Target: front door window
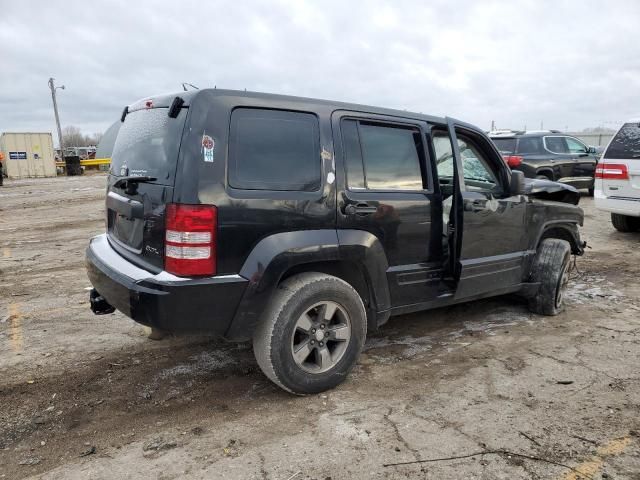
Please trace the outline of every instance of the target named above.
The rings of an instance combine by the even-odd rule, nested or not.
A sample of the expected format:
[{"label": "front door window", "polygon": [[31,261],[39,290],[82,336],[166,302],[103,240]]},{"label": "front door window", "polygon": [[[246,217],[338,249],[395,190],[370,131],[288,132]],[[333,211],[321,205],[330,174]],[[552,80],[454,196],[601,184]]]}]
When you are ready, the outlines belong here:
[{"label": "front door window", "polygon": [[[471,140],[463,136],[458,136],[458,142],[462,163],[466,191],[487,192],[496,193],[501,191],[497,177],[485,155]],[[445,198],[452,193],[452,189],[454,173],[454,160],[450,137],[444,132],[435,132],[433,138],[433,144],[439,181]]]},{"label": "front door window", "polygon": [[589,151],[587,151],[587,147],[581,142],[576,139],[570,137],[566,137],[566,140],[569,151],[573,154],[585,154]]},{"label": "front door window", "polygon": [[463,175],[465,183],[465,190],[469,191],[493,193],[499,193],[501,189],[495,173],[493,171],[489,162],[486,157],[472,141],[462,136],[458,136],[458,142],[463,168]]}]

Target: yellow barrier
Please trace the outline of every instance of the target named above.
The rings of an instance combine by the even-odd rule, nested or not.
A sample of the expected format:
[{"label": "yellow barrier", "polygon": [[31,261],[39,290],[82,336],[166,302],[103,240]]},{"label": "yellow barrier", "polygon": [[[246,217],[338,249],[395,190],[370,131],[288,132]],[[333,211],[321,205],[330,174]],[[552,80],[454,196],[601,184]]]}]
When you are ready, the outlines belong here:
[{"label": "yellow barrier", "polygon": [[[110,165],[112,159],[108,158],[102,158],[100,159],[90,159],[80,160],[80,165],[83,166],[93,166],[106,165]],[[64,168],[65,166],[65,162],[57,161],[55,166]]]}]

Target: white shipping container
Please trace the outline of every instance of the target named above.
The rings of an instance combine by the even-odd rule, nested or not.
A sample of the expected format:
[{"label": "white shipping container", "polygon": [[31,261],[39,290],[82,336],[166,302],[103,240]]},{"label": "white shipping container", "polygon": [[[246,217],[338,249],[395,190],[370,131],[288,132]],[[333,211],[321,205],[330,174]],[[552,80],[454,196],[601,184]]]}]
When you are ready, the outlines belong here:
[{"label": "white shipping container", "polygon": [[11,179],[39,177],[56,177],[56,169],[53,146],[52,137],[51,133],[2,133],[0,136],[0,152],[4,154],[3,167],[4,173]]}]

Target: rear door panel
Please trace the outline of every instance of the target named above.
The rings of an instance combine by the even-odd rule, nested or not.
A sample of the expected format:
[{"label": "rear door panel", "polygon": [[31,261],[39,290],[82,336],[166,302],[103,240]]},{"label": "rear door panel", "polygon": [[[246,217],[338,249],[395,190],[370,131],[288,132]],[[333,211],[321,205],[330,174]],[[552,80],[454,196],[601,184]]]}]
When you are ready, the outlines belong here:
[{"label": "rear door panel", "polygon": [[582,155],[571,153],[565,137],[561,135],[549,135],[544,137],[544,144],[550,155],[549,161],[553,166],[554,176],[554,180],[559,181],[565,179],[580,177],[593,177],[595,168],[595,158],[589,156],[585,154]]},{"label": "rear door panel", "polygon": [[[332,122],[337,169],[338,209],[337,223],[339,229],[354,229],[368,231],[378,238],[383,246],[389,263],[387,274],[392,306],[396,307],[418,303],[435,298],[442,288],[441,282],[443,269],[440,243],[442,232],[442,210],[440,196],[435,194],[432,188],[423,188],[431,183],[431,176],[427,153],[425,147],[424,122],[354,112],[341,111],[333,113]],[[357,179],[346,165],[353,160],[353,156],[366,155],[366,147],[361,150],[358,134],[360,122],[373,124],[383,128],[396,128],[414,131],[421,139],[421,156],[423,185],[413,190],[403,190],[398,187],[402,184],[394,179],[393,166],[397,159],[393,151],[389,152],[390,171],[389,176],[390,185],[395,185],[395,191],[391,188],[371,188],[360,183],[365,181],[362,175]],[[367,162],[359,157],[362,173],[367,176]],[[345,122],[352,122],[346,128]],[[347,134],[350,128],[356,129]]]}]

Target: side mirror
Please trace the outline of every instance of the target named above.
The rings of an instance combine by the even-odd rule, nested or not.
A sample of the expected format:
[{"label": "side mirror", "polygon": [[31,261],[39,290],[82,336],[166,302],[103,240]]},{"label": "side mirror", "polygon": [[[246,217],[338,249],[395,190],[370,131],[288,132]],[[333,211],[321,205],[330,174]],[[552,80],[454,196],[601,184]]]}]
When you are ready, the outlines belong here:
[{"label": "side mirror", "polygon": [[523,172],[516,170],[511,170],[510,189],[510,194],[513,196],[517,195],[521,195],[525,193],[525,176]]},{"label": "side mirror", "polygon": [[587,149],[587,153],[590,154],[595,154],[596,152],[596,148],[593,146],[588,146]]}]

